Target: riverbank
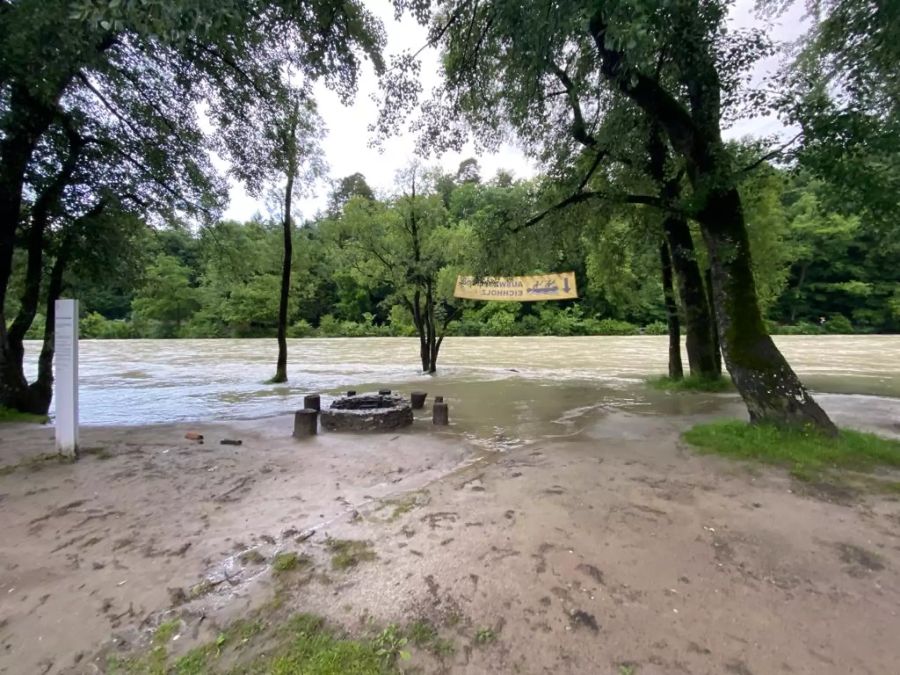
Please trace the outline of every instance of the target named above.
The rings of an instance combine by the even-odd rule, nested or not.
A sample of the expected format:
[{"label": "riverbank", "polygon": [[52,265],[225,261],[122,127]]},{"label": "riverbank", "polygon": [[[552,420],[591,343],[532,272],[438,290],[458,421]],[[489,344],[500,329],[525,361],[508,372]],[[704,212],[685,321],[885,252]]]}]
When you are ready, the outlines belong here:
[{"label": "riverbank", "polygon": [[[900,502],[889,496],[862,493],[848,500],[792,480],[785,472],[696,455],[679,440],[682,429],[711,417],[708,411],[652,415],[601,406],[570,413],[564,432],[531,440],[496,438],[489,444],[455,426],[438,434],[425,422],[404,433],[364,437],[322,435],[307,444],[291,441],[289,417],[215,424],[88,428],[82,439],[88,454],[74,466],[43,462],[0,476],[6,535],[0,545],[4,590],[0,597],[0,672],[89,673],[146,645],[157,625],[177,619],[165,644],[173,659],[201,642],[215,643],[231,622],[279,599],[280,612],[312,612],[353,635],[366,636],[390,625],[435,627],[442,649],[407,647],[413,655],[400,668],[422,667],[425,672],[772,673],[891,672],[900,655],[892,637],[900,628]],[[8,425],[0,428],[0,445],[25,459],[50,449],[52,428]],[[825,403],[839,420],[885,431],[877,410]],[[212,670],[248,655],[223,643],[205,667]],[[302,564],[279,574],[272,570],[277,552],[296,552]],[[335,542],[349,542],[351,565],[335,564]],[[715,414],[738,415],[741,408],[728,396]],[[204,434],[202,446],[183,437],[188,429]],[[243,440],[240,446],[219,445],[223,438]],[[680,396],[682,409],[697,395]]]}]

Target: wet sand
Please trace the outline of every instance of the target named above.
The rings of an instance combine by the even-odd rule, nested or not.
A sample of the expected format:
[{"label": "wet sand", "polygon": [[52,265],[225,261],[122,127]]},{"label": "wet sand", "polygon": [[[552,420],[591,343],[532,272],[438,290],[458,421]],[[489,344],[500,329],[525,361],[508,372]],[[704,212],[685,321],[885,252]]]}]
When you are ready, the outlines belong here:
[{"label": "wet sand", "polygon": [[[554,427],[560,432],[531,441],[497,435],[488,442],[457,427],[437,433],[424,418],[404,433],[359,437],[331,434],[295,443],[289,417],[219,424],[89,428],[82,431],[86,455],[74,466],[45,462],[0,476],[4,536],[0,544],[0,673],[102,673],[105,652],[145,644],[155,625],[176,615],[186,622],[174,651],[214,638],[220,626],[279,595],[297,611],[318,613],[354,632],[366,625],[429,619],[457,646],[444,660],[417,651],[405,666],[430,672],[617,673],[624,664],[638,673],[890,673],[900,660],[900,501],[889,496],[812,494],[779,471],[694,455],[679,439],[680,430],[712,415],[741,415],[733,396],[710,410],[689,395],[672,400],[679,415],[597,406],[573,412]],[[824,402],[839,422],[891,433],[900,401],[833,396]],[[0,446],[6,463],[52,450],[52,428],[4,424],[0,429]],[[241,562],[247,550],[257,550],[268,562],[279,549],[311,555],[316,573],[293,586],[272,578],[268,563]],[[332,570],[324,543],[327,537],[370,541],[377,558],[348,571]],[[203,446],[183,438],[187,429],[205,434]],[[475,636],[488,627],[497,639],[481,645]],[[219,445],[221,438],[240,438],[242,446]]]}]

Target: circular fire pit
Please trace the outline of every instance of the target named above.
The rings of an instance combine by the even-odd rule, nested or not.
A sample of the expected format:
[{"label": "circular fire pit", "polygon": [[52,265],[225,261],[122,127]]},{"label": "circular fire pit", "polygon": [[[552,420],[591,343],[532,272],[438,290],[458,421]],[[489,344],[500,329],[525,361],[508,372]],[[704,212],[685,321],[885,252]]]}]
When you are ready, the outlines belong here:
[{"label": "circular fire pit", "polygon": [[386,395],[371,393],[342,397],[333,401],[329,408],[321,411],[320,416],[322,427],[329,431],[361,432],[394,430],[413,424],[413,414],[410,404],[401,396],[393,394]]}]

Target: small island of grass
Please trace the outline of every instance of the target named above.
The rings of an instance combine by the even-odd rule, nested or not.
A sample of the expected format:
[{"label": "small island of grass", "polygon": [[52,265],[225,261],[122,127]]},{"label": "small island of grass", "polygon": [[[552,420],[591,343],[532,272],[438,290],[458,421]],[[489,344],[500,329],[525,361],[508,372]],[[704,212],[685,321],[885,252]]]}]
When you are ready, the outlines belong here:
[{"label": "small island of grass", "polygon": [[45,424],[50,420],[47,415],[36,414],[21,412],[15,410],[0,406],[0,423],[22,423]]}]

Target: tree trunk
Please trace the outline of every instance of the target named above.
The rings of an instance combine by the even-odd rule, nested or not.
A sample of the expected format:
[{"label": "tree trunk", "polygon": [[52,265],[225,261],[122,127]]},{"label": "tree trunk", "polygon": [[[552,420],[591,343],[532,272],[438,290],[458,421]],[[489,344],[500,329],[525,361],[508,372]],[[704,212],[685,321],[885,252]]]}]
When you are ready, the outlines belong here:
[{"label": "tree trunk", "polygon": [[689,227],[685,219],[677,216],[666,216],[663,226],[672,256],[672,264],[675,271],[686,324],[686,347],[691,374],[704,379],[717,379],[721,374],[721,370],[716,368],[716,346],[713,340],[715,329],[695,252]]},{"label": "tree trunk", "polygon": [[831,434],[837,434],[836,428],[827,415],[809,394],[766,331],[758,303],[751,263],[750,247],[739,195],[736,188],[710,193],[704,209],[698,215],[710,258],[713,297],[716,310],[719,336],[725,363],[747,407],[752,422],[768,422],[783,426],[804,427],[809,425]]},{"label": "tree trunk", "polygon": [[278,352],[275,376],[271,379],[272,383],[287,383],[287,329],[292,260],[292,202],[294,182],[296,178],[298,158],[297,137],[297,129],[300,118],[300,108],[299,101],[295,101],[287,122],[288,127],[285,135],[283,148],[286,161],[286,183],[284,199],[283,226],[283,258],[277,329]]},{"label": "tree trunk", "polygon": [[801,292],[805,279],[809,265],[809,263],[802,263],[798,281],[796,285],[792,290],[792,294],[794,299],[791,307],[790,318],[790,322],[793,324],[796,320],[797,312],[799,305],[801,296]]},{"label": "tree trunk", "polygon": [[715,358],[716,378],[721,377],[722,373],[722,357],[718,333],[718,327],[717,314],[715,306],[712,282],[711,270],[708,266],[705,271],[704,277],[706,297],[711,319],[710,329]]},{"label": "tree trunk", "polygon": [[[674,148],[684,158],[695,199],[702,204],[695,218],[700,225],[710,258],[713,295],[720,343],[726,365],[746,405],[752,422],[767,422],[782,426],[806,428],[810,426],[828,434],[837,434],[836,427],[809,394],[767,333],[759,307],[752,267],[748,235],[739,193],[733,184],[734,176],[729,154],[720,136],[721,86],[715,58],[706,42],[697,39],[675,54],[680,83],[688,92],[689,108],[663,87],[660,81],[628,67],[626,55],[608,43],[606,17],[601,9],[591,16],[589,30],[602,60],[601,72],[664,130]],[[706,31],[698,2],[693,2],[673,16],[687,24],[684,34]]]},{"label": "tree trunk", "polygon": [[55,301],[60,297],[63,286],[63,277],[70,251],[70,239],[65,238],[52,268],[48,285],[46,309],[46,319],[42,347],[38,360],[38,372],[36,380],[28,386],[27,412],[46,416],[52,399],[53,385],[53,362],[55,350]]},{"label": "tree trunk", "polygon": [[283,227],[283,259],[280,294],[277,333],[278,352],[275,376],[270,380],[274,383],[282,383],[287,382],[287,324],[292,262],[292,227],[291,212],[292,193],[294,178],[293,172],[289,172],[285,196]]},{"label": "tree trunk", "polygon": [[[69,151],[60,170],[37,197],[31,210],[30,227],[28,231],[26,271],[20,309],[10,327],[7,336],[7,350],[8,358],[3,360],[2,367],[9,371],[9,381],[21,383],[16,393],[2,404],[17,409],[31,406],[32,388],[28,386],[23,367],[24,353],[24,339],[35,318],[40,299],[40,292],[43,268],[45,233],[50,222],[58,211],[59,199],[75,171],[84,142],[66,119],[63,123],[68,139]],[[62,255],[68,255],[67,249]]]},{"label": "tree trunk", "polygon": [[431,374],[436,373],[437,349],[437,339],[435,325],[435,308],[432,283],[428,282],[426,286],[426,311],[425,316],[426,322],[427,348],[428,362],[424,372]]},{"label": "tree trunk", "polygon": [[5,311],[7,290],[12,271],[12,265],[16,234],[21,218],[22,196],[26,169],[39,139],[49,126],[53,117],[53,111],[45,106],[36,106],[26,91],[18,87],[13,87],[7,116],[10,121],[0,142],[0,406],[21,409],[27,397],[27,382],[22,371],[21,355],[9,341]]},{"label": "tree trunk", "polygon": [[680,345],[680,326],[673,282],[672,265],[667,244],[663,242],[660,246],[660,255],[664,296],[667,320],[669,341],[668,362],[668,377],[673,380],[681,380],[683,376],[683,369]]},{"label": "tree trunk", "polygon": [[[691,374],[699,378],[712,379],[721,374],[715,370],[714,347],[710,339],[715,329],[712,323],[700,271],[696,259],[692,236],[686,218],[673,212],[666,215],[662,225],[670,254],[670,270],[674,268],[686,325],[686,346]],[[651,122],[647,144],[649,173],[659,186],[661,196],[666,204],[675,207],[681,200],[681,176],[667,175],[667,159],[669,152],[658,123]]]}]

